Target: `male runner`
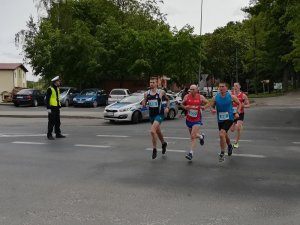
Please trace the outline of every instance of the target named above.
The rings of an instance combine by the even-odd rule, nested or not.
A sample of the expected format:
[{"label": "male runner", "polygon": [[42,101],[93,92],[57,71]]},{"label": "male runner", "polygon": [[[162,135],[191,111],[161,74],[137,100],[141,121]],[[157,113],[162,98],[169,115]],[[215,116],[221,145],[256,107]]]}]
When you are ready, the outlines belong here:
[{"label": "male runner", "polygon": [[[152,159],[155,159],[157,156],[157,138],[159,138],[162,144],[162,154],[166,154],[167,142],[164,141],[163,135],[160,128],[160,125],[164,119],[164,113],[168,113],[169,109],[169,100],[165,93],[165,91],[157,88],[157,78],[153,77],[150,80],[150,90],[144,93],[143,107],[144,105],[145,107],[147,102],[149,106],[149,113],[151,125],[151,131],[153,150],[152,155]],[[167,104],[166,106],[162,104],[162,100],[163,96],[166,100]]]},{"label": "male runner", "polygon": [[190,93],[186,95],[185,96],[183,100],[182,105],[183,108],[186,112],[186,124],[189,130],[190,135],[191,139],[190,150],[191,151],[186,154],[185,158],[189,160],[192,160],[194,153],[196,145],[196,140],[199,139],[200,141],[200,145],[204,145],[204,136],[203,132],[200,136],[199,130],[200,132],[200,125],[202,125],[202,120],[201,109],[205,109],[210,106],[210,104],[206,98],[198,93],[198,89],[196,85],[191,85],[190,88]]},{"label": "male runner", "polygon": [[[211,110],[212,114],[217,112],[217,117],[219,130],[220,144],[221,152],[219,155],[219,160],[220,162],[224,161],[225,157],[224,155],[225,153],[225,149],[227,143],[228,149],[228,156],[232,156],[232,148],[233,148],[230,142],[230,140],[227,133],[231,126],[234,120],[234,118],[237,119],[239,115],[241,107],[241,103],[240,102],[237,98],[236,96],[230,94],[227,90],[227,86],[225,82],[220,82],[219,85],[219,93],[216,94],[213,98],[211,104]],[[236,103],[238,107],[237,111],[234,115],[233,113],[233,109],[232,102]],[[216,106],[216,111],[215,109]]]},{"label": "male runner", "polygon": [[[235,95],[241,103],[241,110],[239,116],[239,118],[234,120],[234,122],[231,127],[231,131],[234,132],[236,129],[236,137],[235,142],[233,145],[234,148],[238,148],[239,146],[239,142],[241,134],[241,131],[243,127],[244,113],[244,108],[248,108],[250,107],[250,103],[248,99],[247,95],[240,90],[241,87],[239,83],[234,83],[234,89],[232,93],[232,95]],[[233,101],[233,112],[235,113],[237,110],[237,106]]]}]

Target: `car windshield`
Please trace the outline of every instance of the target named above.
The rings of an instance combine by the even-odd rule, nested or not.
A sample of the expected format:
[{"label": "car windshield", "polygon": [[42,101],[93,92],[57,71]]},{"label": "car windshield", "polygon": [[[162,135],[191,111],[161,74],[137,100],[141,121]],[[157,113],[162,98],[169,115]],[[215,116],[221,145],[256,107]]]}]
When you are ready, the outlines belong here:
[{"label": "car windshield", "polygon": [[120,101],[120,102],[125,103],[135,103],[141,101],[143,97],[143,95],[137,95],[135,96],[130,96],[126,97],[121,100]]},{"label": "car windshield", "polygon": [[96,95],[96,91],[91,89],[86,89],[88,90],[83,90],[80,95],[84,95],[91,96]]},{"label": "car windshield", "polygon": [[59,88],[60,90],[60,94],[64,95],[65,94],[66,94],[69,89],[67,88]]},{"label": "car windshield", "polygon": [[33,92],[33,90],[31,89],[22,89],[24,90],[20,90],[17,94],[27,95],[31,95]]},{"label": "car windshield", "polygon": [[124,90],[112,90],[110,94],[111,95],[125,95],[126,94]]}]

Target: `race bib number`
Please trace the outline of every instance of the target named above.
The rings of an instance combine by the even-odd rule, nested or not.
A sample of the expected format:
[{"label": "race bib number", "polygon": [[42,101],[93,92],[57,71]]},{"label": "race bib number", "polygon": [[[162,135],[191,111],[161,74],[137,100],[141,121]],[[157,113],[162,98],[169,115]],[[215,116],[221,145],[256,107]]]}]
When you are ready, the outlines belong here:
[{"label": "race bib number", "polygon": [[189,110],[188,113],[189,116],[192,117],[196,118],[198,114],[198,111],[196,110]]},{"label": "race bib number", "polygon": [[237,111],[237,107],[233,107],[233,113],[236,113]]},{"label": "race bib number", "polygon": [[156,100],[149,100],[148,103],[149,103],[149,107],[154,108],[154,107],[158,107],[158,101]]},{"label": "race bib number", "polygon": [[219,115],[219,120],[222,121],[230,119],[229,118],[229,113],[227,112],[220,112]]}]

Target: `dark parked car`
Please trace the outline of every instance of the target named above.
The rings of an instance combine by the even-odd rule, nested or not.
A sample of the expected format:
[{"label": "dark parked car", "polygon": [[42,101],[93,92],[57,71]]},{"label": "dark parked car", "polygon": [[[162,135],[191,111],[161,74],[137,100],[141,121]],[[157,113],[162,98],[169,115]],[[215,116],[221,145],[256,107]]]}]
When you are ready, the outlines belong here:
[{"label": "dark parked car", "polygon": [[82,90],[80,94],[73,98],[73,105],[76,106],[91,106],[96,107],[99,105],[107,105],[108,99],[108,97],[105,91],[101,89],[93,88],[89,88],[91,89],[86,89]]},{"label": "dark parked car", "polygon": [[39,90],[33,89],[22,89],[13,96],[13,100],[12,101],[16,107],[17,106],[24,105],[33,106],[35,107],[39,105],[43,105],[44,103],[44,96],[46,95]]}]

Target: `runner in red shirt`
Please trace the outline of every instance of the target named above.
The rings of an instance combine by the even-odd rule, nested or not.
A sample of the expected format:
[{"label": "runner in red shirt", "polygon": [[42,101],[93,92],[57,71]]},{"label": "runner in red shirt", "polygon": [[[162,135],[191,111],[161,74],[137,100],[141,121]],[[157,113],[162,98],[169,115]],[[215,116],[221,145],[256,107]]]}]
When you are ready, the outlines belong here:
[{"label": "runner in red shirt", "polygon": [[[242,104],[240,113],[239,114],[239,118],[235,120],[234,121],[233,125],[231,127],[231,131],[234,132],[236,131],[236,137],[235,142],[233,145],[234,148],[238,148],[239,146],[239,142],[243,125],[244,115],[244,108],[249,108],[250,106],[250,104],[247,95],[240,90],[241,87],[239,83],[234,83],[234,87],[232,93],[232,95],[236,96],[241,103]],[[233,108],[235,114],[237,106],[236,103],[233,102]]]},{"label": "runner in red shirt", "polygon": [[192,160],[196,145],[196,140],[198,139],[200,140],[200,144],[203,145],[204,143],[204,136],[203,132],[200,136],[199,130],[200,132],[200,125],[202,125],[202,120],[201,109],[206,109],[204,108],[210,107],[210,104],[206,98],[202,95],[200,95],[198,89],[196,85],[191,85],[190,88],[190,93],[185,96],[183,100],[182,105],[183,109],[186,110],[186,124],[189,130],[190,136],[191,137],[190,152],[186,154],[185,158],[189,159],[187,160]]}]

